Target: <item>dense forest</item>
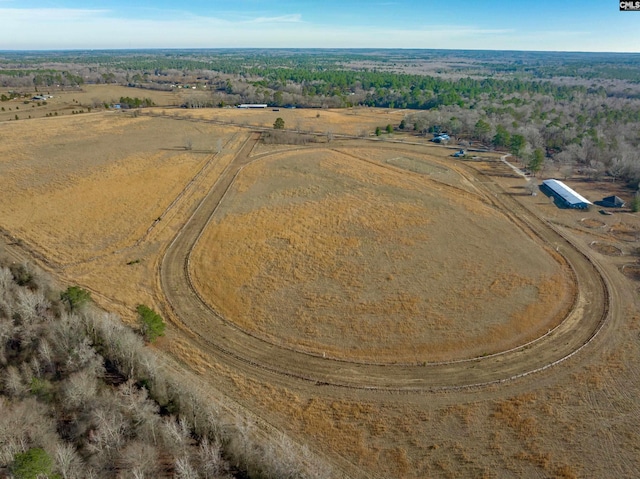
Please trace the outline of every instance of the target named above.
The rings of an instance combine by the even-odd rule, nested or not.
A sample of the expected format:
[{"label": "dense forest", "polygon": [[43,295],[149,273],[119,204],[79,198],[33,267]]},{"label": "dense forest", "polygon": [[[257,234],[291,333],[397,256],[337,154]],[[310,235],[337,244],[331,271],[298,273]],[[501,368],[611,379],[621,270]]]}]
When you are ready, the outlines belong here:
[{"label": "dense forest", "polygon": [[79,87],[85,83],[114,83],[141,89],[173,90],[187,86],[196,90],[183,106],[191,108],[220,107],[242,103],[266,103],[272,106],[323,107],[335,108],[361,106],[409,109],[402,129],[422,134],[445,130],[460,140],[480,142],[490,147],[507,150],[531,164],[533,170],[556,167],[558,171],[574,169],[595,178],[606,176],[623,179],[636,189],[640,180],[640,55],[630,54],[410,50],[180,50],[53,52],[0,52],[0,87],[35,90]]}]

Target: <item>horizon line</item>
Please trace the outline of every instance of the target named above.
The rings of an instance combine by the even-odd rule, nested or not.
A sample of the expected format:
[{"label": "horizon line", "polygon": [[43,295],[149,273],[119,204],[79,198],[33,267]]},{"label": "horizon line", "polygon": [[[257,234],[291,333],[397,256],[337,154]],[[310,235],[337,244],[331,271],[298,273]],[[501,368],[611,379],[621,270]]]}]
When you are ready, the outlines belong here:
[{"label": "horizon line", "polygon": [[0,49],[0,53],[55,52],[112,52],[135,51],[165,51],[169,50],[180,51],[233,50],[260,50],[264,51],[273,50],[287,51],[286,50],[342,51],[344,50],[357,51],[426,51],[473,52],[500,52],[523,53],[566,53],[589,54],[601,54],[640,55],[640,51],[635,52],[623,51],[599,51],[577,50],[559,50],[493,49],[455,48],[426,48],[392,47],[299,47],[292,46],[288,47],[252,47],[244,46],[242,47],[133,47],[121,48],[115,47],[93,48],[40,48]]}]

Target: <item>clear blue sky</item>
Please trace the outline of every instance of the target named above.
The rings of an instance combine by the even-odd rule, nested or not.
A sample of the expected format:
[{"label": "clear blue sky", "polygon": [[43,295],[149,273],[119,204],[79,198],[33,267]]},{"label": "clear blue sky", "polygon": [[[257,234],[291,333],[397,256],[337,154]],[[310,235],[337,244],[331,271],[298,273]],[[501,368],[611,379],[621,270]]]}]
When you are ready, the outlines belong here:
[{"label": "clear blue sky", "polygon": [[620,12],[618,0],[486,0],[482,1],[382,0],[225,0],[170,1],[166,0],[0,0],[0,49],[179,48],[251,47],[424,48],[640,52],[640,12]]}]

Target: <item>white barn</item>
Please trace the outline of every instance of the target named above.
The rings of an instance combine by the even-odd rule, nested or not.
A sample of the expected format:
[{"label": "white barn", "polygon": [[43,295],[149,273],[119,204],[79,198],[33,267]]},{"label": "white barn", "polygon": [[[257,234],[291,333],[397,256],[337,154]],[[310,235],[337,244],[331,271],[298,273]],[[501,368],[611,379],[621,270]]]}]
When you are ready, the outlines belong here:
[{"label": "white barn", "polygon": [[559,180],[553,179],[549,179],[542,182],[541,189],[551,195],[564,206],[570,208],[585,209],[594,204]]}]

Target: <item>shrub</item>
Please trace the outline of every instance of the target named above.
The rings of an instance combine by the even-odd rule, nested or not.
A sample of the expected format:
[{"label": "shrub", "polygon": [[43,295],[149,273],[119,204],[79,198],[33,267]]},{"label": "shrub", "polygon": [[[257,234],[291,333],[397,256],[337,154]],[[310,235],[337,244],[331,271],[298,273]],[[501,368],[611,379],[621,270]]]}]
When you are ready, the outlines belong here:
[{"label": "shrub", "polygon": [[149,307],[141,304],[137,307],[136,312],[137,310],[140,319],[142,332],[148,342],[154,342],[158,337],[163,336],[166,325],[160,315]]},{"label": "shrub", "polygon": [[66,303],[70,311],[75,311],[87,303],[91,300],[90,292],[84,289],[77,286],[70,286],[60,295],[60,299],[65,303]]},{"label": "shrub", "polygon": [[52,475],[51,473],[53,462],[50,456],[41,448],[33,448],[23,453],[16,454],[11,470],[14,475],[17,479],[36,479],[43,476],[52,477],[60,477],[57,475]]},{"label": "shrub", "polygon": [[278,117],[275,121],[273,125],[273,128],[276,129],[284,129],[285,125],[285,124],[284,120],[280,117]]},{"label": "shrub", "polygon": [[10,265],[10,270],[12,274],[14,281],[20,286],[25,286],[33,289],[37,289],[37,284],[35,280],[35,276],[33,271],[31,267],[25,263],[20,264],[14,264]]},{"label": "shrub", "polygon": [[271,131],[269,132],[264,132],[262,136],[262,141],[266,144],[282,144],[303,145],[313,141],[313,137],[309,135],[298,134],[293,132],[285,131]]},{"label": "shrub", "polygon": [[52,390],[52,386],[50,382],[45,379],[35,377],[31,379],[30,390],[31,393],[41,399],[47,402],[51,401],[53,397]]}]

